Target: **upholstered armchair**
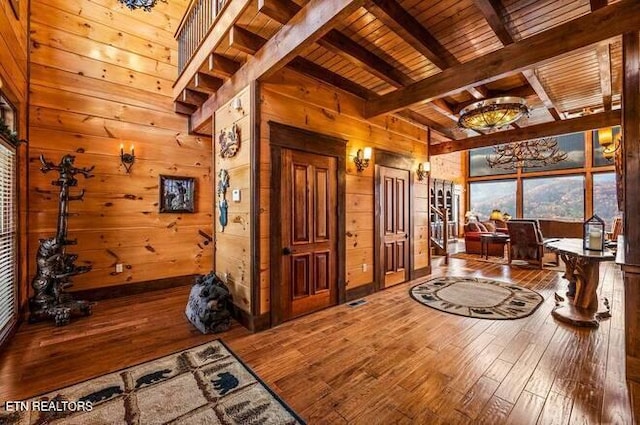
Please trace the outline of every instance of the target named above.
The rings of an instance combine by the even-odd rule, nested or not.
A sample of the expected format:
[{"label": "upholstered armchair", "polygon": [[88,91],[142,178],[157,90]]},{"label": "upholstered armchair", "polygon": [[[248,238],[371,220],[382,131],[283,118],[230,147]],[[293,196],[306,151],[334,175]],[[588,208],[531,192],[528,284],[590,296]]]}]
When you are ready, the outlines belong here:
[{"label": "upholstered armchair", "polygon": [[511,252],[510,261],[515,260],[523,260],[538,265],[541,269],[543,265],[544,248],[542,234],[540,231],[537,220],[516,219],[518,220],[511,220],[507,222],[511,243]]},{"label": "upholstered armchair", "polygon": [[[465,252],[469,254],[481,254],[481,234],[490,234],[496,232],[495,228],[488,229],[484,223],[476,222],[470,222],[464,225]],[[489,255],[494,256],[504,256],[504,245],[497,243],[490,243],[488,247]]]}]

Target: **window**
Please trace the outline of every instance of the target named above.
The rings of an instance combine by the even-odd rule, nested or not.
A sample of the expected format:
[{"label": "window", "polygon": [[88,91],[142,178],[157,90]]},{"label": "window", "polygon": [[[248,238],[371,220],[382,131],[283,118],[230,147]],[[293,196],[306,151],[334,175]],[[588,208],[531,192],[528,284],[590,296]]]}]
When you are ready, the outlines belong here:
[{"label": "window", "polygon": [[476,212],[480,220],[487,220],[493,209],[499,209],[502,213],[506,212],[515,217],[516,213],[516,179],[501,180],[486,182],[476,182],[470,183],[470,204],[471,210]]},{"label": "window", "polygon": [[480,148],[469,150],[469,171],[470,177],[475,177],[506,174],[514,173],[516,171],[497,168],[491,168],[488,164],[486,157],[494,152],[493,147],[486,148]]},{"label": "window", "polygon": [[[14,323],[17,317],[17,207],[16,203],[17,197],[17,187],[16,183],[17,173],[15,148],[4,136],[0,136],[0,342],[4,339],[5,334]],[[15,111],[0,92],[0,122],[8,126],[10,131],[15,131]]]},{"label": "window", "polygon": [[523,172],[531,172],[552,170],[576,168],[583,168],[585,163],[585,136],[583,132],[557,136],[557,141],[559,150],[567,154],[567,158],[560,162],[543,167],[529,168],[525,168]]},{"label": "window", "polygon": [[536,178],[523,179],[523,218],[538,218],[580,220],[584,219],[584,175],[573,175],[567,176]]},{"label": "window", "polygon": [[608,172],[606,173],[598,173],[593,175],[593,206],[594,214],[596,214],[605,221],[607,228],[610,229],[614,218],[620,214],[617,206],[616,183],[615,172]]}]

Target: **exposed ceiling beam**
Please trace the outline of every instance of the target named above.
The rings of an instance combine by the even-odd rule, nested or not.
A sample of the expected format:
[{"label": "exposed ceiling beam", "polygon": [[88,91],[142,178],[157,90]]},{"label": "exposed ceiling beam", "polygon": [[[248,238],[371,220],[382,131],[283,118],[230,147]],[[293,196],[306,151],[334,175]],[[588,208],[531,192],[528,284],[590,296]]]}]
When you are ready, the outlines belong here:
[{"label": "exposed ceiling beam", "polygon": [[608,111],[612,109],[612,80],[611,69],[610,48],[609,44],[601,43],[597,48],[597,53],[600,77],[600,82],[603,99],[604,110]]},{"label": "exposed ceiling beam", "polygon": [[[494,97],[512,96],[526,98],[537,94],[529,84],[524,84],[524,85],[507,90],[495,90],[489,91],[485,97],[489,98]],[[453,108],[453,112],[458,115],[462,109],[471,104],[476,103],[479,99],[474,99],[456,104]]]},{"label": "exposed ceiling beam", "polygon": [[213,94],[221,87],[224,82],[222,79],[211,76],[202,72],[198,72],[194,77],[193,82],[193,89],[197,91],[203,92],[209,94]]},{"label": "exposed ceiling beam", "polygon": [[505,15],[504,8],[500,0],[474,0],[475,4],[483,15],[491,28],[501,42],[505,45],[511,44],[515,42],[515,40],[501,17]]},{"label": "exposed ceiling beam", "polygon": [[179,114],[186,115],[190,115],[197,110],[197,107],[193,105],[186,104],[179,101],[174,101],[174,112]]},{"label": "exposed ceiling beam", "polygon": [[608,1],[606,0],[590,0],[591,12],[592,10],[592,12],[608,5]]},{"label": "exposed ceiling beam", "polygon": [[457,123],[458,121],[458,117],[455,113],[452,105],[451,105],[443,99],[434,99],[431,103],[431,105],[436,111],[445,116],[451,120]]},{"label": "exposed ceiling beam", "polygon": [[258,0],[258,11],[282,24],[286,24],[301,8],[300,6],[291,0]]},{"label": "exposed ceiling beam", "polygon": [[445,69],[457,65],[459,61],[412,15],[408,12],[395,0],[370,0],[366,6],[367,10],[375,16],[385,25],[393,31],[440,69]]},{"label": "exposed ceiling beam", "polygon": [[[190,129],[197,133],[201,127],[208,125],[215,110],[230,100],[238,92],[252,81],[263,78],[268,78],[297,56],[309,46],[314,43],[339,22],[354,12],[364,4],[364,0],[310,0],[289,22],[289,24],[284,26],[252,57],[211,97],[191,116]],[[229,4],[235,4],[235,0]]]},{"label": "exposed ceiling beam", "polygon": [[[395,0],[369,0],[365,7],[371,13],[386,26],[401,37],[401,38],[424,56],[436,66],[442,70],[458,65],[460,63],[451,52],[450,52],[412,15],[407,11]],[[482,99],[487,97],[486,94],[487,89],[482,86],[477,87],[472,87],[468,89],[469,93],[476,99]]]},{"label": "exposed ceiling beam", "polygon": [[429,150],[430,154],[435,155],[495,145],[558,135],[563,134],[590,130],[596,128],[619,125],[621,120],[621,110],[611,111],[588,115],[582,117],[518,128],[519,129],[509,130],[448,142],[441,143],[436,145],[430,146]]},{"label": "exposed ceiling beam", "polygon": [[174,99],[178,98],[186,87],[194,74],[205,64],[210,55],[226,36],[227,32],[240,17],[248,6],[253,3],[253,0],[232,0],[222,11],[216,18],[216,25],[207,35],[193,55],[179,76],[173,87],[173,93]]},{"label": "exposed ceiling beam", "polygon": [[415,82],[392,65],[342,33],[334,29],[330,31],[317,42],[322,46],[346,59],[386,82],[396,87],[402,87]]},{"label": "exposed ceiling beam", "polygon": [[563,119],[563,118],[555,107],[552,101],[544,88],[537,75],[533,70],[524,70],[522,73],[536,93],[553,118],[557,121]]},{"label": "exposed ceiling beam", "polygon": [[225,78],[229,78],[239,70],[241,66],[241,64],[224,56],[218,54],[212,53],[209,57],[207,69],[207,73],[211,75]]},{"label": "exposed ceiling beam", "polygon": [[484,99],[490,97],[490,90],[484,86],[480,85],[476,87],[472,87],[467,90],[472,96],[475,100],[479,100]]},{"label": "exposed ceiling beam", "polygon": [[640,29],[640,3],[636,0],[621,0],[621,1],[509,45],[497,51],[445,70],[437,74],[383,96],[378,100],[366,102],[365,113],[367,118],[394,111],[461,91],[477,85],[496,80],[531,68],[537,64],[541,64],[563,54],[577,50],[626,32]]},{"label": "exposed ceiling beam", "polygon": [[254,55],[259,50],[266,44],[267,40],[260,36],[241,27],[234,25],[229,32],[229,45],[234,48],[250,55]]},{"label": "exposed ceiling beam", "polygon": [[198,107],[204,103],[207,99],[209,97],[208,94],[186,88],[182,93],[179,99],[180,102],[186,104],[196,106]]},{"label": "exposed ceiling beam", "polygon": [[[365,100],[380,97],[376,93],[313,62],[301,57],[296,57],[287,65],[288,67],[346,92],[357,96]],[[396,113],[399,117],[417,124],[428,127],[447,138],[453,139],[457,138],[453,132],[448,128],[416,112],[407,109]]]},{"label": "exposed ceiling beam", "polygon": [[375,92],[364,87],[311,61],[299,56],[292,60],[287,66],[299,72],[331,85],[339,89],[357,96],[365,100],[377,97]]},{"label": "exposed ceiling beam", "polygon": [[438,123],[423,115],[411,110],[407,109],[394,113],[399,117],[411,122],[419,124],[439,133],[443,136],[450,139],[454,140],[457,138],[451,129],[444,126]]},{"label": "exposed ceiling beam", "polygon": [[[515,39],[508,28],[504,20],[504,16],[506,16],[506,12],[502,4],[501,0],[475,0],[476,6],[480,9],[486,20],[500,41],[506,46],[514,43]],[[559,120],[563,118],[555,107],[547,93],[534,71],[527,70],[522,73],[529,83],[554,119]]]}]

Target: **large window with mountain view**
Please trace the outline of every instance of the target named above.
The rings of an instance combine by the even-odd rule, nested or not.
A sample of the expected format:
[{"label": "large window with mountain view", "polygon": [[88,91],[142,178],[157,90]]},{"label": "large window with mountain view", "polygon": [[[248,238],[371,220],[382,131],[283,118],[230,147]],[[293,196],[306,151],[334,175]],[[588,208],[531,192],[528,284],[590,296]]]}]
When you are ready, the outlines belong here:
[{"label": "large window with mountain view", "polygon": [[577,176],[566,176],[535,178],[528,178],[523,180],[523,217],[553,219],[584,220],[584,176],[579,175]]},{"label": "large window with mountain view", "polygon": [[[513,218],[540,218],[582,221],[594,214],[598,214],[610,228],[614,217],[618,216],[614,167],[613,162],[604,158],[598,140],[598,134],[596,130],[555,136],[559,149],[566,154],[566,159],[558,163],[539,168],[520,169],[516,168],[508,170],[492,168],[486,157],[494,152],[492,147],[479,148],[470,150],[468,154],[468,202],[467,209],[476,212],[480,220],[487,220],[494,209],[509,213]],[[619,134],[619,127],[613,127],[614,138]]]},{"label": "large window with mountain view", "polygon": [[605,221],[607,228],[610,229],[614,219],[616,216],[620,215],[617,204],[615,174],[614,172],[606,172],[604,173],[598,173],[593,175],[593,212]]},{"label": "large window with mountain view", "polygon": [[507,212],[515,217],[516,210],[516,179],[509,180],[500,180],[484,182],[476,182],[470,184],[470,198],[471,210],[476,213],[479,218],[484,219],[488,218],[493,209],[498,209],[503,212]]}]

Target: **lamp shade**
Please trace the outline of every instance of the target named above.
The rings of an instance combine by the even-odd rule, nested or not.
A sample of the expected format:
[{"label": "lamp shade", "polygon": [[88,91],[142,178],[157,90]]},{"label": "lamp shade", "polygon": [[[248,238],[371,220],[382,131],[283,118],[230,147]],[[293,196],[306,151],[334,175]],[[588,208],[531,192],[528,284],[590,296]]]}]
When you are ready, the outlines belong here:
[{"label": "lamp shade", "polygon": [[613,131],[612,127],[605,127],[607,128],[602,128],[598,130],[598,142],[601,146],[605,147],[611,145],[613,142]]},{"label": "lamp shade", "polygon": [[460,111],[460,117],[458,123],[461,127],[476,130],[490,130],[504,127],[518,120],[529,111],[526,105],[525,99],[518,97],[506,96],[496,98],[480,100],[466,107]]},{"label": "lamp shade", "polygon": [[490,219],[493,220],[503,220],[503,215],[501,211],[497,209],[495,209],[491,212],[490,217]]}]

